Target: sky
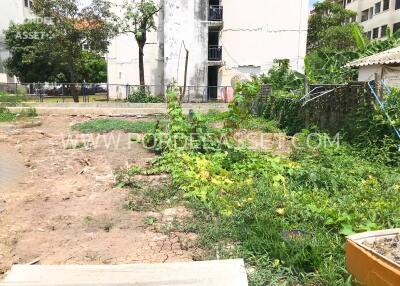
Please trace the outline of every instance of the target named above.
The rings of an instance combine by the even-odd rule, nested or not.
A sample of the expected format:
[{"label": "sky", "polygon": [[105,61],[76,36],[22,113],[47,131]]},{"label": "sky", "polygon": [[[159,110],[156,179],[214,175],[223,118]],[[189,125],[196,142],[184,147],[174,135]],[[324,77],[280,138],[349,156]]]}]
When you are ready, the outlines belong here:
[{"label": "sky", "polygon": [[319,2],[319,0],[309,0],[310,3],[309,6],[311,10],[313,4],[317,2]]}]

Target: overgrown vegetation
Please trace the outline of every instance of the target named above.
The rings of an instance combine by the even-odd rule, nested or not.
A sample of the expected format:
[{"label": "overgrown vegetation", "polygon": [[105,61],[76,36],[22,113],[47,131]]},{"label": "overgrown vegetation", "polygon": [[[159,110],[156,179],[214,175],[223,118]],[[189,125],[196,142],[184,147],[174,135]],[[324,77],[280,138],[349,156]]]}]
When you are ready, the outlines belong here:
[{"label": "overgrown vegetation", "polygon": [[[178,226],[181,231],[196,231],[200,236],[199,240],[209,251],[210,257],[230,258],[244,257],[252,285],[351,285],[351,278],[345,269],[343,244],[345,236],[355,232],[400,226],[400,195],[400,170],[380,163],[368,161],[362,158],[356,148],[343,142],[339,145],[326,135],[317,133],[311,136],[307,130],[296,136],[296,146],[289,158],[273,156],[269,153],[251,151],[244,147],[235,146],[229,137],[240,121],[249,119],[252,113],[242,107],[248,103],[244,95],[237,96],[228,113],[224,114],[225,128],[220,131],[227,139],[219,142],[220,136],[210,138],[192,148],[178,140],[178,145],[153,142],[161,155],[145,173],[150,174],[167,172],[171,175],[174,193],[165,192],[166,199],[177,195],[191,203],[195,213],[194,220],[190,224]],[[153,140],[162,138],[162,142],[175,142],[172,138],[183,140],[191,136],[191,132],[200,130],[200,136],[195,137],[195,142],[202,141],[201,135],[214,132],[204,121],[195,121],[205,117],[194,114],[188,117],[183,115],[176,93],[172,91],[168,94],[169,120],[167,131],[155,130]],[[141,201],[146,203],[138,204],[136,200],[128,202],[128,207],[136,210],[149,203],[158,203],[150,199],[152,195],[147,193]],[[246,91],[257,90],[257,86],[244,85]],[[289,123],[298,119],[287,117],[281,124]],[[222,115],[210,114],[211,119]],[[288,93],[279,93],[284,98]],[[203,148],[211,145],[215,148]]]},{"label": "overgrown vegetation", "polygon": [[95,119],[73,125],[72,129],[85,133],[107,133],[116,130],[133,133],[147,133],[157,127],[161,128],[165,128],[166,123],[163,121],[134,121],[119,119]]}]

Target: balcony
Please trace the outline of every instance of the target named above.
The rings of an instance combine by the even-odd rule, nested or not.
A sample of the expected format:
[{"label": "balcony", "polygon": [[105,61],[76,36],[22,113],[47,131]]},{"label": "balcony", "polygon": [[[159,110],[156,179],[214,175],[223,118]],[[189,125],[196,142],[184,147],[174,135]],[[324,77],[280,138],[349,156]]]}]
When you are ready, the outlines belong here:
[{"label": "balcony", "polygon": [[209,10],[209,21],[216,22],[224,21],[223,20],[223,6],[217,5],[210,5]]},{"label": "balcony", "polygon": [[208,60],[210,61],[214,61],[214,62],[218,61],[222,61],[222,46],[212,46],[210,45],[208,49]]}]

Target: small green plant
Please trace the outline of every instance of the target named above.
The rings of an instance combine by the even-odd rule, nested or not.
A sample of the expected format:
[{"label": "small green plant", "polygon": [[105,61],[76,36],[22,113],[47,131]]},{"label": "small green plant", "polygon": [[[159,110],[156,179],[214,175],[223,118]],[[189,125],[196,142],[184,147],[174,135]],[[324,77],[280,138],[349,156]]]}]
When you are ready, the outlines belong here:
[{"label": "small green plant", "polygon": [[127,169],[121,169],[117,171],[116,178],[117,186],[120,188],[126,187],[135,188],[140,188],[140,182],[135,179],[135,175],[139,175],[142,171],[140,167],[135,165]]},{"label": "small green plant", "polygon": [[79,142],[75,144],[70,144],[66,146],[67,151],[68,150],[75,149],[82,149],[87,147],[87,143],[85,142]]},{"label": "small green plant", "polygon": [[15,121],[17,117],[16,114],[10,112],[9,109],[8,109],[4,107],[0,107],[0,122]]},{"label": "small green plant", "polygon": [[148,216],[144,218],[144,221],[145,225],[150,226],[154,225],[157,221],[157,218],[152,216]]},{"label": "small green plant", "polygon": [[89,224],[93,221],[93,217],[91,216],[85,216],[84,218],[84,222],[87,224]]},{"label": "small green plant", "polygon": [[140,210],[139,206],[135,203],[137,202],[130,200],[132,201],[128,201],[124,206],[124,209],[127,210],[132,211],[136,211]]}]

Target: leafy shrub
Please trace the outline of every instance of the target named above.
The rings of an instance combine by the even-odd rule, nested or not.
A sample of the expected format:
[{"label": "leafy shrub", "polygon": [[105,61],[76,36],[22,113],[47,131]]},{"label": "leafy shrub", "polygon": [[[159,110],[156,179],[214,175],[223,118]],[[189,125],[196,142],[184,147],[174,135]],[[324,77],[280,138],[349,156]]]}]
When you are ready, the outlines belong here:
[{"label": "leafy shrub", "polygon": [[128,97],[128,102],[133,103],[163,103],[165,100],[163,98],[155,96],[152,96],[151,93],[142,88],[139,88],[139,89],[135,91],[131,94]]},{"label": "leafy shrub", "polygon": [[166,131],[155,126],[153,132],[145,135],[144,142],[146,146],[157,152],[171,151],[176,149],[187,150],[196,150],[200,152],[207,152],[219,150],[225,146],[221,143],[221,137],[223,137],[225,133],[224,129],[220,130],[210,128],[205,117],[194,113],[189,114],[189,116],[185,116],[176,90],[173,88],[166,93],[169,123]]}]

